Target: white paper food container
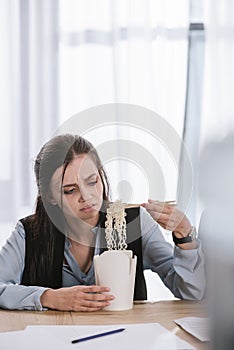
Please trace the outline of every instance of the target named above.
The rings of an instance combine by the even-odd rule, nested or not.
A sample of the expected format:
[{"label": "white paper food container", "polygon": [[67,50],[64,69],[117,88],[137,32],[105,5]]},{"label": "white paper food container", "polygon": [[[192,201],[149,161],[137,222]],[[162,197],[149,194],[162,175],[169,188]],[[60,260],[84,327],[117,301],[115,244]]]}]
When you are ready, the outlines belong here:
[{"label": "white paper food container", "polygon": [[110,288],[110,292],[107,294],[113,294],[115,298],[110,305],[104,308],[104,310],[115,311],[119,311],[131,309],[133,306],[133,300],[135,280],[137,256],[132,257],[133,254],[131,250],[109,250],[111,251],[106,251],[100,255],[96,255],[94,258],[94,265],[96,284],[102,286],[106,286]]}]

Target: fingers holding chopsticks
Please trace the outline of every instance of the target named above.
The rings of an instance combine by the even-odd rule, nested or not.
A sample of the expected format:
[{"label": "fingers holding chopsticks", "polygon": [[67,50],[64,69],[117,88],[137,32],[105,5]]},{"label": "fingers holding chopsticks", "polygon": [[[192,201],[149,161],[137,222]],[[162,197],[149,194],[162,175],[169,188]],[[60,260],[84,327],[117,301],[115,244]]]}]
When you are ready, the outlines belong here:
[{"label": "fingers holding chopsticks", "polygon": [[158,224],[162,226],[164,229],[172,231],[177,232],[183,236],[185,236],[191,229],[191,225],[188,219],[184,213],[176,207],[176,201],[170,201],[162,202],[150,199],[148,202],[142,205],[149,213]]}]

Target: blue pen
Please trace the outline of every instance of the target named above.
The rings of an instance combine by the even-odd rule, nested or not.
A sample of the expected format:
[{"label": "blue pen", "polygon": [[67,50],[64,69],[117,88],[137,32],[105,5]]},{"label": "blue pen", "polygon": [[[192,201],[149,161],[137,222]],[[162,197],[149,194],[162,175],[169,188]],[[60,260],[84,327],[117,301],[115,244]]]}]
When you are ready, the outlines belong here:
[{"label": "blue pen", "polygon": [[101,333],[98,334],[85,337],[73,340],[70,342],[73,344],[80,342],[97,338],[113,334],[121,332],[125,330],[125,328],[121,328],[119,329],[113,330]]}]

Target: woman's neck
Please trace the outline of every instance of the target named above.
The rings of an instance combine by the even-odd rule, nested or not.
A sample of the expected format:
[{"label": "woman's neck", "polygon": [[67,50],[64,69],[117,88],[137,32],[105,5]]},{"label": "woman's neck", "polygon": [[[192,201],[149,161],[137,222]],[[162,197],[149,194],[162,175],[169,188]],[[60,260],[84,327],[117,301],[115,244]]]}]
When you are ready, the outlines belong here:
[{"label": "woman's neck", "polygon": [[91,225],[79,219],[70,219],[69,217],[69,222],[66,223],[66,234],[68,238],[74,241],[78,242],[83,245],[94,246],[95,242],[95,236],[91,230],[92,230],[95,225]]},{"label": "woman's neck", "polygon": [[71,245],[70,250],[72,254],[80,268],[82,272],[87,273],[89,270],[92,264],[94,252],[94,246],[89,246],[73,240],[71,238],[70,241]]}]

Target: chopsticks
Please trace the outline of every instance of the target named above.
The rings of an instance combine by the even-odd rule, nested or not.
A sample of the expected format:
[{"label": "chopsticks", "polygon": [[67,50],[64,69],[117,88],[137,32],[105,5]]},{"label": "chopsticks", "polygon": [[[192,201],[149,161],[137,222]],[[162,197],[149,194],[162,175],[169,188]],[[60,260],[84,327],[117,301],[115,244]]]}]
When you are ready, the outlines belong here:
[{"label": "chopsticks", "polygon": [[[173,205],[171,206],[176,205],[176,200],[171,200],[167,201],[154,201],[157,202],[160,204],[171,205]],[[125,203],[123,203],[126,209],[127,208],[131,208],[140,207],[141,205],[141,204]]]}]

